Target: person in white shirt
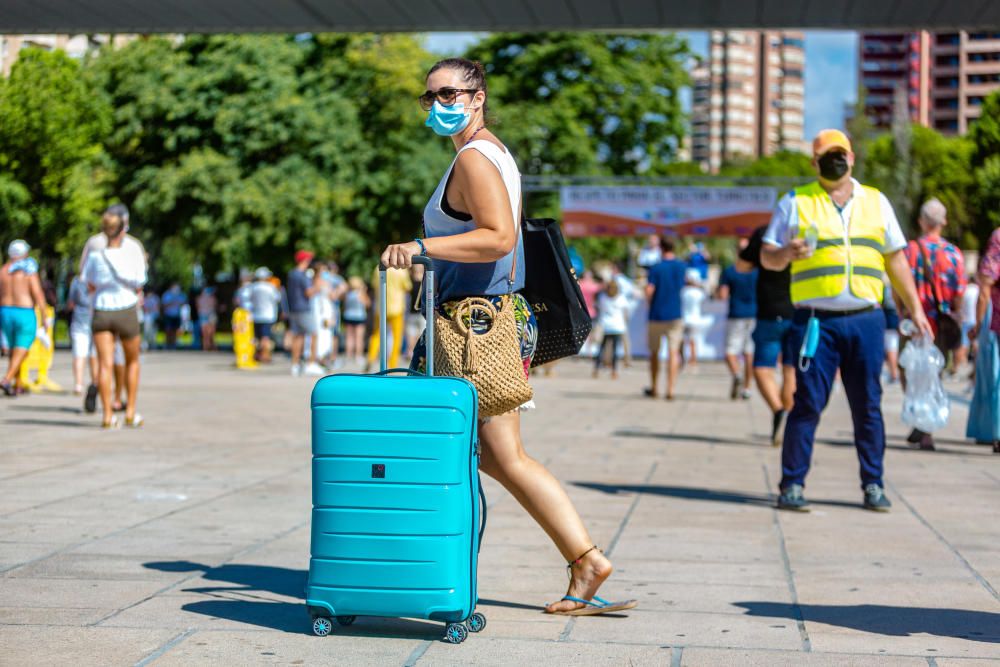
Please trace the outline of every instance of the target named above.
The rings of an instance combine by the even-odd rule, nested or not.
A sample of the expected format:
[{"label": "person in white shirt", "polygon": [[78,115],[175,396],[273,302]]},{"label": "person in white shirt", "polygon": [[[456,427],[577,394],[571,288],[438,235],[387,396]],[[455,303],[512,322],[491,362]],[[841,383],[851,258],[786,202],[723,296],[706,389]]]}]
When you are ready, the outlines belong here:
[{"label": "person in white shirt", "polygon": [[969,359],[969,355],[972,342],[969,337],[969,333],[976,323],[976,306],[979,296],[980,289],[978,285],[976,276],[970,276],[963,297],[961,311],[961,320],[962,337],[960,346],[955,352],[954,367],[957,372]]},{"label": "person in white shirt", "polygon": [[97,360],[94,352],[92,328],[92,297],[85,282],[78,274],[70,283],[67,304],[72,313],[69,331],[71,340],[73,362],[74,394],[79,395],[83,393],[84,365],[90,365],[90,382],[88,386],[88,396],[93,395],[92,401],[96,398]]},{"label": "person in white shirt", "polygon": [[310,363],[305,370],[306,374],[322,373],[322,367],[330,364],[333,345],[333,326],[334,310],[332,298],[332,286],[324,279],[325,265],[319,261],[314,261],[312,265],[313,275],[313,286],[315,290],[309,298],[313,327],[308,336],[315,339],[316,369]]},{"label": "person in white shirt", "polygon": [[264,363],[270,363],[273,346],[273,341],[271,337],[273,325],[277,322],[282,296],[277,287],[271,282],[272,272],[266,267],[259,267],[254,274],[255,280],[251,285],[249,295],[249,307],[251,311],[254,327],[254,333],[257,343],[257,360]]},{"label": "person in white shirt", "polygon": [[[690,369],[695,370],[697,365],[697,350],[699,341],[703,339],[704,333],[711,324],[711,319],[704,315],[702,309],[707,294],[702,284],[701,275],[697,269],[688,268],[685,273],[685,285],[680,292],[682,317],[684,329],[684,341],[682,349],[684,361]],[[688,347],[685,351],[684,344]]]},{"label": "person in white shirt", "polygon": [[610,362],[612,379],[617,379],[618,347],[627,331],[627,324],[632,305],[630,298],[621,290],[617,280],[611,280],[603,291],[598,294],[596,301],[596,306],[598,313],[598,321],[603,331],[603,338],[599,349],[595,357],[593,376],[597,377],[601,367],[606,348],[610,346]]},{"label": "person in white shirt", "polygon": [[138,311],[139,293],[147,280],[147,269],[145,255],[141,244],[127,236],[129,216],[128,209],[121,203],[110,207],[104,212],[101,222],[103,232],[107,239],[107,246],[103,249],[90,249],[83,270],[83,279],[93,295],[92,331],[100,369],[99,388],[103,411],[102,427],[115,429],[120,425],[113,413],[112,392],[111,384],[113,371],[115,338],[120,338],[125,357],[127,397],[125,425],[132,427],[142,426],[143,419],[136,409],[139,375],[140,331]]},{"label": "person in white shirt", "polygon": [[[124,405],[121,398],[125,382],[125,358],[120,339],[116,339],[114,349],[114,387],[113,410],[116,412],[124,410]],[[79,265],[79,269],[81,276],[91,252],[104,250],[108,243],[107,237],[102,231],[90,237],[84,245]],[[85,412],[92,413],[96,410],[96,386],[93,392],[88,391],[84,406]],[[148,254],[140,241],[126,232],[125,238],[129,244],[137,244],[148,264]],[[139,313],[140,326],[145,332],[144,303],[144,298],[142,298]],[[101,369],[98,365],[98,377]]]}]

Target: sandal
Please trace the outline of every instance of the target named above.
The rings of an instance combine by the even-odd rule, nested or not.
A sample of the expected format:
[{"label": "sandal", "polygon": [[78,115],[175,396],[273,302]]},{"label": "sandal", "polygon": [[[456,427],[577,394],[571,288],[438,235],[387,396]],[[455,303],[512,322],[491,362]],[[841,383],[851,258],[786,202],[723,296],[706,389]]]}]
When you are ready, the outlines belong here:
[{"label": "sandal", "polygon": [[638,600],[630,600],[615,602],[610,602],[595,595],[591,601],[567,595],[562,598],[562,602],[566,600],[583,604],[586,606],[570,610],[549,612],[554,615],[587,616],[622,611],[634,608],[638,605]]},{"label": "sandal", "polygon": [[126,418],[125,422],[125,426],[132,428],[138,428],[144,425],[144,419],[140,413],[136,412],[131,420]]},{"label": "sandal", "polygon": [[102,422],[101,428],[107,430],[116,430],[121,428],[121,422],[117,416],[113,416],[109,422]]},{"label": "sandal", "polygon": [[[591,601],[572,596],[566,595],[559,601],[571,601],[585,605],[571,610],[547,612],[554,615],[587,616],[619,611],[635,608],[638,604],[638,600],[628,600],[616,602],[610,602],[595,595]],[[567,574],[572,580],[572,568],[580,564],[585,556],[594,550],[603,553],[597,546],[593,545],[574,560],[567,563]]]},{"label": "sandal", "polygon": [[650,388],[644,388],[643,391],[644,396],[651,398],[655,398],[656,397],[656,393],[654,389]]}]

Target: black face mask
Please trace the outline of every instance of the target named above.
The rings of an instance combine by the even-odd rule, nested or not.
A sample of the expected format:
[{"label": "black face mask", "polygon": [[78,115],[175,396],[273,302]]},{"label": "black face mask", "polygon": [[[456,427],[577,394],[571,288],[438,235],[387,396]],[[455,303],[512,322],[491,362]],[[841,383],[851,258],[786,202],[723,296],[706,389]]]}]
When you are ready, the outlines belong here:
[{"label": "black face mask", "polygon": [[846,154],[839,151],[833,151],[823,155],[819,158],[818,163],[820,170],[820,175],[824,180],[833,181],[838,181],[849,171],[849,166]]}]

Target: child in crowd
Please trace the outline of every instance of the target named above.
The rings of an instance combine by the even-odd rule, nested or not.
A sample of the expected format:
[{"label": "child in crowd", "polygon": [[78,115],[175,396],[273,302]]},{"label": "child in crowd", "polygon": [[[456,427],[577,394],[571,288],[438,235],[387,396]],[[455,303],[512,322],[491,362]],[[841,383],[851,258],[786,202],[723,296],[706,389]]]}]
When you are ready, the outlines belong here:
[{"label": "child in crowd", "polygon": [[618,347],[627,328],[628,317],[631,303],[627,295],[622,292],[617,281],[611,280],[597,297],[596,304],[599,324],[603,332],[602,342],[596,355],[593,376],[596,378],[601,367],[606,348],[610,345],[611,369],[611,379],[617,379]]}]

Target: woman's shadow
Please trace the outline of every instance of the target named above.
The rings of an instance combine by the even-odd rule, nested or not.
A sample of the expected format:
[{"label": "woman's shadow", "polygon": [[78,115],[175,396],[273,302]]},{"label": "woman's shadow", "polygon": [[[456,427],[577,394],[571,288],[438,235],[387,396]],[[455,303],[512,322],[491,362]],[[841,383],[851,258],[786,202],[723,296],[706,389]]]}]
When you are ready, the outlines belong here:
[{"label": "woman's shadow", "polygon": [[[184,592],[202,594],[211,599],[183,604],[182,610],[203,615],[291,633],[311,633],[311,623],[303,597],[308,573],[304,570],[259,565],[229,564],[214,567],[189,561],[144,562],[144,567],[164,572],[202,572],[201,581],[219,582],[223,585],[185,588]],[[405,619],[371,617],[358,619],[356,623],[348,627],[335,625],[334,635],[427,639],[442,638],[444,628],[442,623]],[[277,598],[294,598],[294,602]]]}]

